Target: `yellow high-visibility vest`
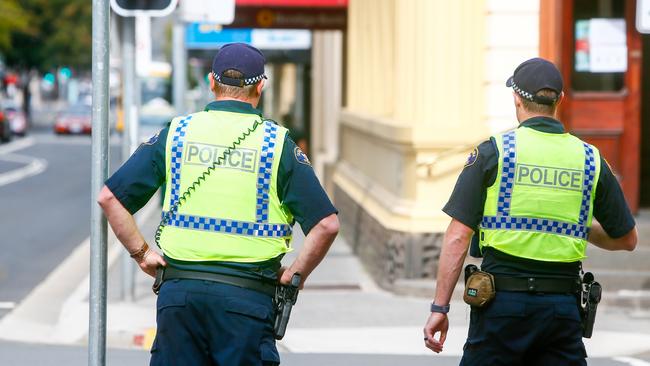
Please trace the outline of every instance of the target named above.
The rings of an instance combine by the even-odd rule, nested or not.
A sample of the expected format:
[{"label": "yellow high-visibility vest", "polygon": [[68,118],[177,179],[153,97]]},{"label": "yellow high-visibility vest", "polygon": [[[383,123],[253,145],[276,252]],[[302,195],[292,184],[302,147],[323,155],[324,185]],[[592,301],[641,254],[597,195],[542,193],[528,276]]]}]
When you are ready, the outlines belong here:
[{"label": "yellow high-visibility vest", "polygon": [[488,188],[480,230],[480,248],[491,247],[513,256],[542,261],[563,262],[574,262],[584,259],[588,235],[592,220],[594,197],[600,171],[600,157],[598,149],[567,133],[557,134],[541,132],[528,127],[521,127],[513,131],[494,137],[499,154],[498,174],[494,184]]},{"label": "yellow high-visibility vest", "polygon": [[[174,259],[188,261],[223,261],[247,263],[265,261],[290,251],[292,215],[282,205],[277,196],[277,177],[280,160],[287,130],[271,121],[264,121],[234,149],[216,169],[209,174],[169,218],[167,226],[163,229],[159,243],[165,255]],[[163,217],[190,186],[236,141],[261,118],[256,115],[225,111],[209,110],[174,119],[171,123],[166,143],[166,189],[163,210]]]}]

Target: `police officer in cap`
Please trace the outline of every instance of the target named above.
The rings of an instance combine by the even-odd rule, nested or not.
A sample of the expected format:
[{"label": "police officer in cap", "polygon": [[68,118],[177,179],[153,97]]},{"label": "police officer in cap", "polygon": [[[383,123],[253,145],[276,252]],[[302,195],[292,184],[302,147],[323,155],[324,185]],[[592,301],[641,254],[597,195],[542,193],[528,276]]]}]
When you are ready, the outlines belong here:
[{"label": "police officer in cap", "polygon": [[[289,284],[294,273],[301,273],[303,282],[323,258],[338,233],[337,211],[320,185],[306,156],[288,136],[288,130],[263,117],[257,108],[266,78],[264,71],[265,58],[259,50],[247,44],[235,43],[223,46],[214,57],[210,85],[216,99],[202,111],[173,119],[169,125],[141,146],[107,181],[98,199],[116,235],[144,272],[154,277],[158,266],[165,266],[164,279],[157,301],[157,333],[152,350],[151,365],[209,365],[232,366],[276,365],[280,363],[273,332],[273,299],[276,283]],[[157,235],[162,255],[151,249],[134,223],[132,215],[142,207],[163,184],[165,188],[163,213],[164,225]],[[292,226],[296,220],[307,237],[297,259],[287,268],[281,268],[280,259],[291,250]],[[220,163],[213,169],[208,169],[216,161]]]},{"label": "police officer in cap", "polygon": [[563,83],[559,70],[550,62],[537,57],[521,64],[505,84],[513,90],[514,104],[519,125],[517,129],[491,137],[472,152],[443,211],[453,218],[445,234],[439,265],[435,297],[431,307],[431,314],[424,328],[425,345],[436,353],[441,352],[447,335],[449,303],[471,241],[470,255],[483,257],[481,270],[493,275],[497,295],[483,307],[472,306],[469,330],[461,365],[586,365],[581,323],[577,297],[580,286],[581,261],[585,258],[586,241],[606,250],[634,250],[637,240],[635,223],[616,178],[597,148],[566,132],[561,122],[557,120],[557,108],[563,97]]}]

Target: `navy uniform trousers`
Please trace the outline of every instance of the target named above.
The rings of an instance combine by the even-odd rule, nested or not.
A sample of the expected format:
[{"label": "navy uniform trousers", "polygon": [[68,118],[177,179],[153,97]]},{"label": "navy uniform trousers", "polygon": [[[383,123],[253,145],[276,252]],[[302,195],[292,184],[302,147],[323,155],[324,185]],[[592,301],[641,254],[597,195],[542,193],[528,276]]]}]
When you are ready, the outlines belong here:
[{"label": "navy uniform trousers", "polygon": [[151,352],[150,366],[265,366],[279,365],[279,356],[275,345],[272,322],[272,298],[259,292],[216,282],[199,280],[174,279],[163,282],[157,301],[157,333]]},{"label": "navy uniform trousers", "polygon": [[485,365],[495,366],[500,365],[516,366],[551,365],[586,365],[586,354],[582,338],[581,322],[576,297],[569,294],[537,294],[500,291],[489,305],[483,308],[472,308],[468,338],[464,348],[464,353],[460,364],[464,366]]}]

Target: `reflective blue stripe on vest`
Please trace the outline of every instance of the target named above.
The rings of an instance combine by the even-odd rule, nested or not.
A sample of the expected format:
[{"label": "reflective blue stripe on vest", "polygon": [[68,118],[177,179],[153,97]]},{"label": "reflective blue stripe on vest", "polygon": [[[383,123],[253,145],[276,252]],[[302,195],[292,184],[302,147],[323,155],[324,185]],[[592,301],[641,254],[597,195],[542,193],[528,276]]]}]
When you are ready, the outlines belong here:
[{"label": "reflective blue stripe on vest", "polygon": [[582,189],[583,196],[579,219],[579,224],[584,225],[587,223],[590,209],[592,190],[593,191],[592,187],[594,182],[596,170],[596,166],[593,147],[586,143],[584,143],[585,155],[585,168],[583,186],[583,191]]},{"label": "reflective blue stripe on vest", "polygon": [[[269,121],[264,121],[264,133],[260,156],[256,193],[256,223],[216,218],[203,217],[174,213],[170,215],[168,222],[169,225],[185,228],[251,236],[272,237],[285,237],[291,234],[291,226],[284,224],[268,224],[269,194],[273,170],[274,152],[277,136],[277,125]],[[182,155],[187,126],[192,117],[191,115],[180,121],[173,135],[171,151],[170,208],[178,201],[180,194],[180,184]],[[166,213],[162,213],[164,218]]]},{"label": "reflective blue stripe on vest", "polygon": [[584,143],[585,154],[584,175],[582,191],[582,198],[578,224],[564,222],[547,219],[527,217],[510,217],[510,207],[515,177],[516,163],[516,138],[515,131],[511,131],[503,135],[503,160],[502,171],[497,202],[497,211],[496,216],[484,216],[481,222],[481,228],[489,229],[534,231],[575,237],[586,240],[590,229],[585,225],[588,221],[591,201],[592,189],[595,177],[596,166],[593,147],[588,144]]},{"label": "reflective blue stripe on vest", "polygon": [[[289,237],[292,233],[291,225],[283,224],[256,223],[232,220],[197,216],[174,213],[169,216],[168,225],[184,228],[207,231],[211,231],[229,234],[262,237]],[[167,215],[167,211],[162,213],[163,218]]]},{"label": "reflective blue stripe on vest", "polygon": [[268,222],[269,192],[272,176],[272,169],[274,158],[274,151],[276,143],[277,133],[277,125],[268,121],[264,121],[264,134],[259,167],[257,182],[256,218],[256,222],[261,223]]},{"label": "reflective blue stripe on vest", "polygon": [[170,176],[171,174],[170,191],[170,207],[174,205],[179,199],[180,183],[180,177],[182,157],[185,133],[186,127],[193,116],[190,115],[180,121],[176,129],[175,129],[172,141],[171,154],[170,161],[171,159],[171,169]]}]

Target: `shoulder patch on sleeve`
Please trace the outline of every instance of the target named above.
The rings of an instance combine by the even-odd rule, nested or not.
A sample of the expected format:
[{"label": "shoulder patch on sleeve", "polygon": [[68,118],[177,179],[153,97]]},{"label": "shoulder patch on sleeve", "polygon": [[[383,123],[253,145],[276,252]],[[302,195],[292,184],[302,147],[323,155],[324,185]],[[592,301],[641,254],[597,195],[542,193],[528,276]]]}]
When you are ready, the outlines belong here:
[{"label": "shoulder patch on sleeve", "polygon": [[160,133],[163,130],[160,130],[154,135],[150,138],[149,139],[149,140],[143,143],[146,145],[152,145],[156,143],[158,141]]},{"label": "shoulder patch on sleeve", "polygon": [[476,146],[469,155],[465,164],[465,167],[468,167],[474,164],[478,158],[479,154],[478,148]]},{"label": "shoulder patch on sleeve", "polygon": [[311,164],[306,154],[297,146],[294,149],[294,154],[295,158],[299,163],[311,166]]}]

